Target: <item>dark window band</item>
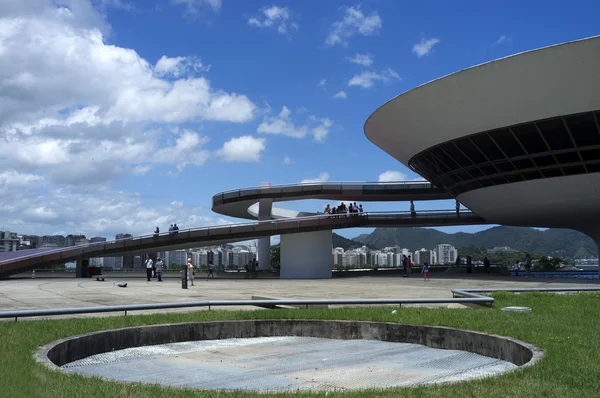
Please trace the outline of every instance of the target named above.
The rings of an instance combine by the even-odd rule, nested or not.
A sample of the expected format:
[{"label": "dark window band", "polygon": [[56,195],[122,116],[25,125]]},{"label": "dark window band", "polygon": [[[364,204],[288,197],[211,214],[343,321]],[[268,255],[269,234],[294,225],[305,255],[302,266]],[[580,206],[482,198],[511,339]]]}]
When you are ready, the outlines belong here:
[{"label": "dark window band", "polygon": [[426,178],[436,186],[448,191],[455,196],[468,191],[490,186],[537,179],[600,172],[600,111],[595,111],[540,120],[478,133],[442,143],[421,152],[410,159],[409,164],[412,169]]}]

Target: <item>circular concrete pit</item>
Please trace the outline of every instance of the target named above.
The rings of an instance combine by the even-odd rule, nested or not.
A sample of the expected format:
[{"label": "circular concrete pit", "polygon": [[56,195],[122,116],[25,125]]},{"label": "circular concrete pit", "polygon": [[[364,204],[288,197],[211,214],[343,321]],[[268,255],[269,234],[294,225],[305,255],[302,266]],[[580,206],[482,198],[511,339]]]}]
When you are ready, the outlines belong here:
[{"label": "circular concrete pit", "polygon": [[454,382],[499,374],[518,367],[531,365],[542,357],[542,352],[534,346],[514,339],[465,330],[431,326],[368,322],[299,320],[264,320],[260,321],[228,321],[157,325],[96,332],[60,340],[40,348],[36,354],[37,360],[52,368],[126,382],[158,383],[167,386],[228,390],[346,390],[410,386],[432,383]]}]

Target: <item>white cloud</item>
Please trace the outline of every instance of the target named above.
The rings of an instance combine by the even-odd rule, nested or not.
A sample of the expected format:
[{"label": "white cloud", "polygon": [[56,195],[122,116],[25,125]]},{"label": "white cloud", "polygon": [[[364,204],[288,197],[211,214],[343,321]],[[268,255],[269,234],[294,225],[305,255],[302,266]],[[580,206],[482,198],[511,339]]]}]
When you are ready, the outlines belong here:
[{"label": "white cloud", "polygon": [[325,118],[317,118],[312,115],[311,119],[319,122],[319,125],[312,129],[313,136],[315,141],[320,142],[324,142],[327,137],[329,133],[329,129],[330,129],[332,125],[332,120]]},{"label": "white cloud", "polygon": [[285,156],[283,160],[283,164],[284,164],[288,165],[293,164],[293,160],[288,156]]},{"label": "white cloud", "polygon": [[269,7],[263,7],[261,10],[262,16],[248,18],[248,25],[264,28],[275,27],[279,34],[285,34],[288,32],[290,27],[298,30],[300,25],[296,22],[290,21],[290,10],[286,7],[284,8],[273,5]]},{"label": "white cloud", "polygon": [[347,93],[344,91],[342,90],[338,92],[332,97],[335,99],[346,99],[347,97]]},{"label": "white cloud", "polygon": [[200,10],[208,6],[216,13],[219,12],[222,4],[222,0],[171,0],[171,3],[179,5],[180,4],[184,5],[188,14],[193,15],[198,14]]},{"label": "white cloud", "polygon": [[440,40],[436,38],[427,39],[423,38],[420,43],[418,43],[413,46],[412,51],[419,57],[426,55],[432,50],[434,46],[440,42]]},{"label": "white cloud", "polygon": [[396,72],[391,69],[388,69],[378,73],[370,71],[365,71],[359,74],[352,77],[348,83],[348,86],[359,86],[365,88],[369,88],[373,86],[377,80],[386,83],[390,82],[394,80],[400,80],[400,76]]},{"label": "white cloud", "polygon": [[501,35],[495,42],[495,44],[498,45],[505,43],[511,42],[512,40],[511,38],[504,35]]},{"label": "white cloud", "polygon": [[325,86],[327,82],[326,79],[322,79],[322,81],[321,79],[317,85],[320,87],[321,87]]},{"label": "white cloud", "polygon": [[398,171],[387,170],[379,175],[378,182],[388,182],[411,181],[426,181],[424,178],[418,177],[413,179],[409,179],[405,173]]},{"label": "white cloud", "polygon": [[291,118],[291,111],[284,105],[281,111],[277,116],[265,116],[264,121],[257,127],[257,132],[267,134],[275,134],[298,138],[304,138],[310,129],[316,142],[323,142],[326,138],[333,123],[329,118],[320,118],[314,115],[309,116],[308,123],[299,126],[294,123]]},{"label": "white cloud", "polygon": [[373,56],[369,54],[356,54],[352,57],[348,58],[350,62],[360,65],[365,66],[369,66],[373,64],[374,60],[373,61]]},{"label": "white cloud", "polygon": [[382,26],[382,21],[378,13],[374,11],[367,15],[363,13],[359,5],[357,5],[346,8],[343,19],[332,24],[331,30],[325,42],[326,45],[332,46],[339,44],[346,46],[348,45],[348,39],[356,34],[360,34],[366,36],[377,34]]},{"label": "white cloud", "polygon": [[222,157],[224,161],[251,162],[256,162],[260,161],[262,153],[266,149],[265,138],[258,138],[250,136],[240,136],[242,137],[233,138],[226,142],[221,149],[217,151],[217,155]]},{"label": "white cloud", "polygon": [[125,232],[138,236],[151,233],[157,225],[166,232],[169,224],[176,222],[181,229],[195,227],[231,223],[221,217],[209,217],[201,215],[203,208],[175,201],[169,204],[150,206],[143,203],[142,194],[111,190],[106,187],[98,186],[91,189],[73,186],[66,188],[51,188],[49,194],[52,200],[45,196],[25,194],[13,190],[13,195],[9,197],[0,197],[0,207],[5,211],[10,208],[10,217],[0,216],[0,220],[7,230],[24,233],[53,234],[85,233],[88,237],[100,235],[113,239],[116,233]]},{"label": "white cloud", "polygon": [[389,182],[404,181],[408,180],[406,174],[402,173],[403,172],[397,171],[387,170],[379,175],[379,177],[378,181],[381,182]]},{"label": "white cloud", "polygon": [[[152,163],[174,164],[180,168],[188,164],[200,165],[206,160],[208,152],[201,148],[207,139],[192,132],[179,132],[168,129],[146,130],[148,124],[191,122],[205,120],[240,122],[252,120],[256,107],[246,96],[213,89],[207,79],[188,75],[206,69],[196,57],[163,57],[153,66],[133,50],[105,44],[102,30],[107,30],[101,14],[82,1],[73,3],[68,9],[47,0],[33,7],[23,7],[16,2],[0,16],[0,86],[0,138],[4,143],[0,148],[0,169],[27,173],[40,167],[48,182],[73,183],[105,182],[127,173],[143,175]],[[171,136],[173,145],[163,141]],[[166,74],[177,80],[162,79]]]},{"label": "white cloud", "polygon": [[307,184],[324,182],[328,181],[329,177],[329,175],[327,172],[323,172],[322,174],[321,172],[317,178],[311,178],[305,179],[300,182],[302,184]]},{"label": "white cloud", "polygon": [[163,55],[156,63],[154,67],[154,72],[160,76],[172,76],[176,78],[196,72],[209,71],[211,66],[206,67],[202,64],[201,60],[193,57],[168,57]]},{"label": "white cloud", "polygon": [[[104,17],[104,10],[92,6],[117,5],[115,1],[106,2],[81,0],[59,1],[46,0],[5,2],[0,7],[0,208],[0,224],[11,230],[26,233],[62,233],[81,232],[110,235],[120,231],[135,234],[151,232],[157,224],[163,228],[176,221],[181,227],[219,223],[224,220],[201,216],[199,207],[182,206],[158,205],[144,203],[152,188],[143,194],[112,189],[113,180],[126,175],[145,176],[155,168],[181,170],[188,166],[200,166],[219,152],[207,149],[209,138],[202,133],[204,126],[200,125],[196,131],[179,127],[179,123],[195,127],[203,121],[249,122],[255,116],[256,105],[245,95],[216,89],[207,78],[195,75],[209,70],[197,57],[163,56],[155,63],[142,58],[135,50],[107,44],[105,38],[111,29]],[[214,1],[181,2],[191,7],[203,4],[217,10],[222,2]],[[248,144],[246,152],[234,160],[247,161],[256,148]],[[141,187],[161,186],[159,182],[141,181]],[[173,194],[156,188],[156,195],[168,196]],[[221,149],[231,149],[227,142]]]},{"label": "white cloud", "polygon": [[265,116],[264,120],[258,127],[257,132],[271,134],[279,134],[296,138],[303,138],[307,132],[307,126],[296,127],[290,118],[291,112],[286,106],[284,106],[278,116]]}]

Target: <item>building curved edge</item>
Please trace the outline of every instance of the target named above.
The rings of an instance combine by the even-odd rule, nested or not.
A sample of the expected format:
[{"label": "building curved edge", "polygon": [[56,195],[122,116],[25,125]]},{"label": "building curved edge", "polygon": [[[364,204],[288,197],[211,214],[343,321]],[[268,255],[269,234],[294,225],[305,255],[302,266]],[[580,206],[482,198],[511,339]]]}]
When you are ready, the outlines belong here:
[{"label": "building curved edge", "polygon": [[600,84],[600,36],[583,39],[525,52],[463,70],[425,84],[396,97],[377,109],[365,122],[364,131],[368,139],[383,150],[457,199],[470,209],[493,224],[574,229],[589,235],[600,245],[600,175]]}]

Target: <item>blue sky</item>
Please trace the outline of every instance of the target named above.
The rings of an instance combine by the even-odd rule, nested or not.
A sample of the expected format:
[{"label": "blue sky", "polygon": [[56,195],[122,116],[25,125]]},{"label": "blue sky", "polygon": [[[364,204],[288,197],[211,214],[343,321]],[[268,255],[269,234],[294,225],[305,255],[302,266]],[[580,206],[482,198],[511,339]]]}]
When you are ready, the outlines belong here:
[{"label": "blue sky", "polygon": [[[428,81],[477,64],[536,48],[599,34],[600,3],[590,1],[420,2],[365,0],[358,3],[343,1],[242,1],[226,0],[68,1],[8,1],[0,17],[5,26],[29,26],[29,30],[0,31],[0,50],[3,40],[12,40],[20,59],[40,57],[37,63],[22,60],[0,73],[0,79],[16,83],[16,90],[5,93],[19,111],[0,115],[0,134],[8,143],[0,181],[0,201],[10,205],[0,220],[8,229],[24,233],[75,233],[109,236],[119,231],[142,233],[157,224],[166,229],[171,220],[183,228],[228,221],[210,211],[211,195],[226,190],[257,185],[266,181],[276,184],[296,183],[306,179],[337,181],[378,181],[383,173],[412,179],[418,177],[365,138],[362,123],[380,105],[399,94]],[[46,25],[52,28],[45,50],[54,49],[44,56],[31,43],[32,32]],[[210,94],[189,85],[209,84],[211,99],[208,109],[187,109],[186,105]],[[295,210],[322,210],[325,200],[278,204]],[[367,210],[406,210],[407,203],[368,203]],[[173,90],[175,98],[161,98],[144,98],[150,90]],[[453,208],[453,202],[416,203],[419,209]],[[42,92],[26,84],[30,78],[54,82]],[[82,42],[66,55],[60,53],[67,37],[69,43]],[[336,231],[349,238],[368,231],[355,229]],[[487,227],[474,226],[441,229],[473,232]],[[77,203],[76,211],[67,212],[68,195]],[[38,99],[55,89],[55,102]],[[21,146],[35,149],[28,155],[18,155]],[[0,71],[9,58],[0,51]],[[71,62],[55,70],[53,55],[57,55],[56,63]],[[90,153],[76,150],[77,145],[93,148]],[[175,93],[176,85],[190,88]]]}]

